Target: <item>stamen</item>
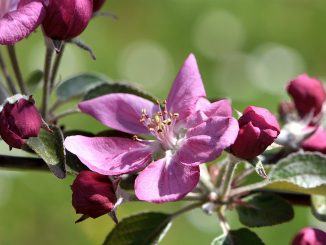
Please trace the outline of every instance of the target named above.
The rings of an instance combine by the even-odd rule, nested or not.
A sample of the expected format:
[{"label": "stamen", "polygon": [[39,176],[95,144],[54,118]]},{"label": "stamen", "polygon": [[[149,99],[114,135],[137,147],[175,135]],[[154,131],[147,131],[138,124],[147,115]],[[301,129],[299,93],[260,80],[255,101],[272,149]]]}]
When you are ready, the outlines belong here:
[{"label": "stamen", "polygon": [[167,101],[165,100],[161,103],[157,100],[156,102],[159,107],[159,111],[150,117],[147,113],[146,109],[142,109],[141,114],[140,123],[147,127],[151,134],[157,138],[165,149],[169,149],[173,148],[176,142],[174,135],[174,126],[179,115],[178,113],[168,112],[167,107],[166,109]]}]

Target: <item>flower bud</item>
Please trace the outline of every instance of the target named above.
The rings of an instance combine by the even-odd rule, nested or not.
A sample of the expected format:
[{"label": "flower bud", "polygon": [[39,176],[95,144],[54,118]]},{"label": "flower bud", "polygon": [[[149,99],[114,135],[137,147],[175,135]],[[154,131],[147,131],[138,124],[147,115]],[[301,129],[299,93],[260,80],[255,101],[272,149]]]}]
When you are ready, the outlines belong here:
[{"label": "flower bud", "polygon": [[117,198],[115,193],[116,187],[112,181],[106,176],[87,170],[79,173],[72,185],[71,188],[73,192],[72,195],[72,204],[76,211],[76,213],[82,214],[94,218],[96,218],[112,211],[116,202],[117,202]]},{"label": "flower bud", "polygon": [[71,39],[77,36],[82,33],[87,26],[92,16],[93,12],[93,0],[71,0],[67,1],[57,0],[50,0],[47,7],[47,11],[46,16],[43,22],[43,28],[46,35],[51,38],[57,40],[66,40]]},{"label": "flower bud", "polygon": [[285,101],[281,101],[278,108],[278,112],[280,116],[280,118],[283,122],[292,121],[292,118],[293,120],[295,113],[296,115],[295,110],[296,110],[294,104],[291,102]]},{"label": "flower bud", "polygon": [[101,9],[101,8],[105,2],[105,0],[94,0],[93,3],[93,12],[96,12]]},{"label": "flower bud", "polygon": [[325,101],[326,97],[325,91],[323,85],[320,81],[305,74],[301,74],[287,85],[287,92],[289,93],[293,100],[298,113],[302,118],[311,114],[311,116],[317,116],[321,113],[324,101]]},{"label": "flower bud", "polygon": [[252,159],[257,156],[264,152],[266,148],[274,142],[280,132],[280,128],[278,123],[275,117],[266,109],[258,107],[251,106],[247,107],[238,121],[240,129],[237,138],[235,142],[231,147],[231,153],[240,158],[248,160]]},{"label": "flower bud", "polygon": [[326,233],[323,231],[315,228],[307,227],[305,228],[303,228],[295,237],[292,242],[292,245],[324,245],[326,242]]},{"label": "flower bud", "polygon": [[4,104],[0,108],[0,135],[3,140],[11,147],[17,148],[21,148],[25,144],[25,140],[31,137],[37,137],[41,127],[42,123],[41,117],[37,109],[34,104],[33,100],[27,97],[18,94],[7,99]]},{"label": "flower bud", "polygon": [[323,129],[322,127],[319,127],[313,135],[306,140],[301,144],[301,148],[307,151],[315,151],[320,152],[326,154],[326,133]]}]

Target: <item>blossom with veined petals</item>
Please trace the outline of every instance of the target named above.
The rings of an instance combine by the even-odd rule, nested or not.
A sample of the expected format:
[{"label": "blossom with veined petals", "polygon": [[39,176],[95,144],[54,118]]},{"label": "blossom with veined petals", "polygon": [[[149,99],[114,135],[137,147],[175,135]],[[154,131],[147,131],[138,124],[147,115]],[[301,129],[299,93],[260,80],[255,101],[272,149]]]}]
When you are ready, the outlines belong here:
[{"label": "blossom with veined petals", "polygon": [[79,107],[82,112],[89,114],[108,126],[121,131],[133,134],[153,135],[157,140],[130,139],[115,137],[97,137],[73,136],[67,137],[64,144],[67,150],[77,155],[81,161],[93,171],[106,175],[120,175],[135,172],[139,172],[135,182],[135,194],[141,200],[156,203],[179,200],[196,187],[200,177],[199,164],[211,161],[217,158],[225,148],[229,147],[235,140],[239,129],[237,121],[232,117],[232,110],[228,100],[223,100],[212,103],[205,99],[206,95],[194,55],[189,55],[177,76],[167,99],[161,106],[145,99],[131,94],[116,93],[103,96],[80,103]]},{"label": "blossom with veined petals", "polygon": [[0,0],[0,44],[7,45],[11,45],[23,39],[33,32],[41,23],[45,15],[45,8],[42,0]]}]

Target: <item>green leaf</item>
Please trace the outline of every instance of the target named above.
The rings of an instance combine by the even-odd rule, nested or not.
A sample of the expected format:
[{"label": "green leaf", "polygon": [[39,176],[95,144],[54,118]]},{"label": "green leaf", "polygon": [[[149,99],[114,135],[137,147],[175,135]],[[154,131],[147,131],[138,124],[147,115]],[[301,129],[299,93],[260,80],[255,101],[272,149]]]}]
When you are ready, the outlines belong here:
[{"label": "green leaf", "polygon": [[261,177],[265,179],[266,177],[267,179],[267,175],[265,170],[263,164],[260,159],[256,158],[251,161],[249,161],[250,164],[255,167],[255,170],[257,174]]},{"label": "green leaf", "polygon": [[106,82],[106,79],[103,78],[97,75],[89,74],[82,74],[69,78],[69,79],[62,82],[58,87],[56,91],[57,95],[58,96],[60,100],[65,101],[72,98],[79,96],[82,96],[90,90],[98,85]]},{"label": "green leaf", "polygon": [[267,189],[304,193],[309,194],[326,195],[326,156],[322,154],[318,153],[304,152],[306,153],[296,153],[292,154],[285,158],[280,161],[274,166],[269,174],[270,182],[265,188]]},{"label": "green leaf", "polygon": [[32,72],[29,76],[27,80],[27,86],[28,86],[30,90],[34,90],[42,80],[43,78],[43,72],[40,70],[36,70]]},{"label": "green leaf", "polygon": [[317,195],[313,195],[311,196],[312,210],[314,215],[318,220],[326,222],[326,196]]},{"label": "green leaf", "polygon": [[252,195],[245,199],[245,204],[237,207],[236,209],[241,223],[249,227],[255,227],[270,226],[283,223],[291,220],[294,216],[294,212],[292,207],[289,203],[279,196],[274,194],[269,194],[261,193]]},{"label": "green leaf", "polygon": [[112,93],[127,93],[136,95],[152,101],[156,103],[156,98],[149,94],[143,91],[136,87],[126,83],[103,83],[88,91],[89,92],[85,95],[83,100],[87,100],[95,98],[104,95]]},{"label": "green leaf", "polygon": [[32,137],[27,140],[27,145],[39,155],[47,164],[52,173],[58,178],[62,179],[66,177],[65,164],[66,159],[65,152],[63,144],[63,136],[61,130],[57,127],[52,126],[51,129],[53,131],[52,133],[42,129],[37,137]]},{"label": "green leaf", "polygon": [[146,213],[142,213],[128,217],[124,219],[114,227],[110,233],[107,237],[103,245],[144,245],[157,244],[164,236],[170,227],[171,225],[171,217],[169,214],[154,212],[150,212]]},{"label": "green leaf", "polygon": [[226,236],[223,235],[218,237],[213,240],[211,244],[214,245],[264,245],[263,241],[253,232],[246,228],[241,228],[241,229],[229,231],[228,235]]}]

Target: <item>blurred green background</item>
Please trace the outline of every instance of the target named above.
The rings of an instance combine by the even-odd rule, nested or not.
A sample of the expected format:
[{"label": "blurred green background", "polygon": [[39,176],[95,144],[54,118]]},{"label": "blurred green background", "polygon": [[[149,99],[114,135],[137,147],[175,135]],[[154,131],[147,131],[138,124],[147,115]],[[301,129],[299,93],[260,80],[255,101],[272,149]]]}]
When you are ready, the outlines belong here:
[{"label": "blurred green background", "polygon": [[[326,2],[322,0],[170,0],[161,1],[129,0],[123,1],[109,0],[103,9],[119,16],[117,21],[103,17],[95,18],[81,37],[87,43],[93,48],[97,56],[97,61],[91,60],[88,54],[71,45],[66,48],[63,60],[63,64],[59,73],[62,79],[77,73],[90,72],[102,73],[115,80],[132,81],[160,98],[164,99],[178,70],[186,56],[191,52],[196,55],[208,96],[212,98],[226,97],[231,98],[236,109],[241,110],[250,104],[266,107],[275,112],[279,100],[287,98],[284,88],[286,82],[302,72],[306,72],[321,79],[326,78],[325,66],[326,62]],[[113,226],[113,222],[105,216],[95,220],[88,220],[80,224],[73,224],[77,218],[71,205],[71,195],[70,186],[72,177],[62,181],[47,173],[29,172],[0,171],[0,244],[100,244]],[[211,240],[221,233],[216,217],[206,215],[198,210],[178,218],[161,244],[210,244]],[[307,208],[296,208],[296,218],[289,223],[273,227],[254,229],[267,244],[288,244],[295,232],[306,226],[326,228],[325,224],[317,222]],[[35,69],[42,69],[44,56],[44,46],[40,31],[17,45],[18,53],[25,77]],[[118,215],[120,219],[132,213],[147,210],[156,210],[175,211],[181,204],[152,205],[148,204],[127,204],[118,209]],[[62,121],[70,128],[87,129],[95,132],[105,128],[94,120],[84,115],[74,115]],[[8,151],[7,146],[1,143],[0,148],[1,153],[18,155],[23,153],[17,150]],[[231,214],[229,218],[234,228],[241,227],[235,214]],[[36,93],[37,104],[41,100]]]}]

